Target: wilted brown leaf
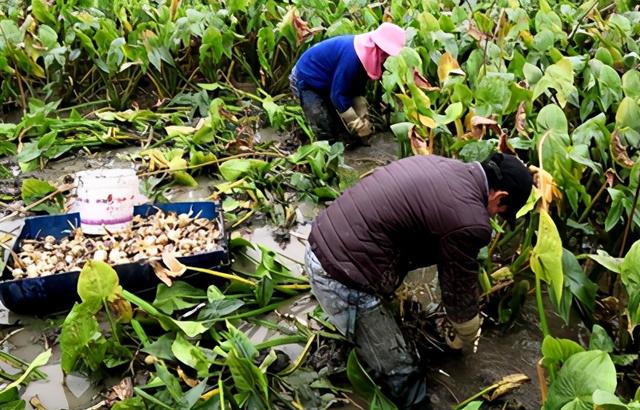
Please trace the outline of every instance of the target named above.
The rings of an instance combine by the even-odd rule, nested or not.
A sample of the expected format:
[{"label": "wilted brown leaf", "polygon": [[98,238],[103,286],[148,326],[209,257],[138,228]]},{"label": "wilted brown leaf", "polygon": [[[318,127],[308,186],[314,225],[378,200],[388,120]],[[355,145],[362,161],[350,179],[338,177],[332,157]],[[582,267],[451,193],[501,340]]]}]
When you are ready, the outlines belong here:
[{"label": "wilted brown leaf", "polygon": [[162,256],[162,260],[164,264],[167,268],[167,275],[173,278],[179,277],[183,275],[186,271],[186,266],[180,262],[179,262],[174,253],[169,252],[163,252]]},{"label": "wilted brown leaf", "polygon": [[487,34],[486,34],[478,29],[477,25],[472,21],[471,21],[468,28],[468,32],[469,36],[478,41],[482,41],[487,39],[488,38]]},{"label": "wilted brown leaf", "polygon": [[414,68],[414,82],[416,86],[424,90],[429,91],[436,91],[441,89],[432,85],[429,82],[418,70]]},{"label": "wilted brown leaf", "polygon": [[615,183],[616,175],[615,171],[611,169],[608,169],[605,173],[606,182],[609,187],[613,187],[614,183]]},{"label": "wilted brown leaf", "polygon": [[122,379],[118,384],[109,389],[106,395],[107,400],[111,405],[118,401],[122,401],[131,398],[133,395],[133,383],[131,377],[127,377]]},{"label": "wilted brown leaf", "polygon": [[119,322],[126,323],[130,322],[133,317],[133,312],[132,307],[129,301],[128,301],[119,295],[114,299],[109,301],[108,304],[110,309]]},{"label": "wilted brown leaf", "polygon": [[634,166],[634,161],[630,157],[625,146],[622,144],[618,130],[615,130],[611,135],[611,150],[615,161],[620,165],[626,168],[630,168]]},{"label": "wilted brown leaf", "polygon": [[528,136],[526,129],[526,105],[524,101],[519,104],[516,112],[515,125],[517,132],[522,135]]},{"label": "wilted brown leaf", "polygon": [[393,19],[391,11],[390,6],[386,6],[388,7],[385,7],[383,17],[383,22],[388,22],[392,23],[393,21]]},{"label": "wilted brown leaf", "polygon": [[461,70],[459,65],[457,61],[450,53],[446,52],[442,56],[439,61],[437,70],[440,83],[442,84],[448,79],[450,75],[465,75],[464,71]]},{"label": "wilted brown leaf", "polygon": [[512,155],[516,155],[515,151],[511,146],[508,141],[508,136],[505,132],[501,132],[499,138],[498,148],[500,152]]},{"label": "wilted brown leaf", "polygon": [[540,192],[541,197],[540,210],[549,211],[549,205],[555,200],[562,200],[562,194],[556,185],[551,175],[546,171],[535,166],[531,165],[529,168],[533,174],[534,183]]},{"label": "wilted brown leaf", "polygon": [[169,287],[173,286],[172,285],[172,281],[168,274],[168,270],[160,263],[156,261],[150,261],[150,265],[151,265],[156,275],[163,283]]},{"label": "wilted brown leaf", "polygon": [[495,388],[490,395],[486,396],[488,401],[492,401],[501,396],[502,396],[519,387],[526,382],[530,381],[529,377],[523,374],[511,374],[513,375],[506,376],[498,382],[494,384]]},{"label": "wilted brown leaf", "polygon": [[409,133],[409,137],[411,144],[412,151],[416,155],[428,155],[429,151],[427,143],[417,132],[414,126]]}]

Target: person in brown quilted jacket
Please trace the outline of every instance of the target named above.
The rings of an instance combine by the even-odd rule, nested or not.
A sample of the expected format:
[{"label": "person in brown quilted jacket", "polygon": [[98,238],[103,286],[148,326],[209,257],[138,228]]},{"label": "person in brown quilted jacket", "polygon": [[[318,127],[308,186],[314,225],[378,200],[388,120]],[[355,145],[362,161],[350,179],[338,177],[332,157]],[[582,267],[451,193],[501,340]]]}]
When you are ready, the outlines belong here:
[{"label": "person in brown quilted jacket", "polygon": [[437,265],[443,304],[456,336],[446,341],[452,348],[460,349],[473,343],[480,329],[477,252],[490,242],[492,231],[489,219],[497,213],[512,223],[518,210],[526,203],[533,185],[532,177],[524,163],[514,156],[495,152],[483,162],[468,163],[433,155],[404,158],[380,168],[344,193],[319,215],[313,224],[305,256],[305,263],[314,295],[337,329],[355,344],[358,355],[372,369],[374,377],[382,382],[385,392],[402,408],[425,408],[428,402],[426,396],[426,380],[417,365],[417,357],[408,349],[397,322],[381,301],[391,296],[409,271],[421,267]]}]

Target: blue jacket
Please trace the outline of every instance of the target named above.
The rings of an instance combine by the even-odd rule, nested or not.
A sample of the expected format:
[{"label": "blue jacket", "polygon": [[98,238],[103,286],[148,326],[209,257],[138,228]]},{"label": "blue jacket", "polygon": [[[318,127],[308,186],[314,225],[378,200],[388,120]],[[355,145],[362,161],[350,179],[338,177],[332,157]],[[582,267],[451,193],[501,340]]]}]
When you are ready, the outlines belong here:
[{"label": "blue jacket", "polygon": [[336,109],[341,113],[352,107],[354,97],[364,95],[368,77],[365,70],[356,53],[354,46],[354,35],[342,35],[325,40],[313,46],[303,53],[296,65],[296,74],[298,81],[297,85],[300,91],[307,89],[312,90],[324,96],[329,97]]}]

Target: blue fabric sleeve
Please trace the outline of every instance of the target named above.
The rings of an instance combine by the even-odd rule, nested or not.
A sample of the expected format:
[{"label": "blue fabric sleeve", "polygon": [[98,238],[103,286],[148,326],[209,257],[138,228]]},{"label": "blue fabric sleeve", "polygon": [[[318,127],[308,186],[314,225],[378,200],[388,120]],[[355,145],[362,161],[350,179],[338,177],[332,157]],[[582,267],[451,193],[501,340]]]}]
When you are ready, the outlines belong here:
[{"label": "blue fabric sleeve", "polygon": [[330,99],[340,114],[351,108],[353,104],[353,100],[356,96],[354,91],[358,91],[358,84],[362,82],[359,78],[361,69],[359,61],[352,61],[352,58],[342,58],[338,64],[334,73],[331,85]]}]

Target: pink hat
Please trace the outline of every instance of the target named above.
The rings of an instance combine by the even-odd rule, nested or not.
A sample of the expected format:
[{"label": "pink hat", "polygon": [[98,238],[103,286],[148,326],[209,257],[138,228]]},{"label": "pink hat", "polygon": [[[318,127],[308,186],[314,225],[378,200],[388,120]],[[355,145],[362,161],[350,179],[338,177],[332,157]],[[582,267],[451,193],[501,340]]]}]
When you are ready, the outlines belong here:
[{"label": "pink hat", "polygon": [[394,56],[398,55],[405,44],[406,40],[406,33],[402,28],[392,23],[385,22],[374,31],[371,33],[371,37],[374,43],[387,54],[390,56]]},{"label": "pink hat", "polygon": [[404,30],[395,24],[389,23],[384,23],[374,31],[354,36],[354,47],[357,54],[367,73],[371,79],[376,80],[380,78],[382,74],[382,65],[386,57],[381,52],[389,56],[394,56],[399,54],[405,44],[406,38],[406,34]]}]

